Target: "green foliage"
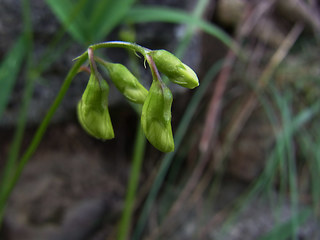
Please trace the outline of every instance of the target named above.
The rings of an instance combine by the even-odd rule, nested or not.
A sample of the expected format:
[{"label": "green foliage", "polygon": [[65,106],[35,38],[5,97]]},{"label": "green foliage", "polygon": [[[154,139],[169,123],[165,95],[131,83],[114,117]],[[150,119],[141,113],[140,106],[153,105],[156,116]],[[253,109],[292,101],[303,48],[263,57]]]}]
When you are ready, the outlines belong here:
[{"label": "green foliage", "polygon": [[194,17],[188,13],[182,10],[163,7],[154,7],[138,6],[130,9],[124,19],[126,21],[130,23],[158,22],[165,22],[185,24],[189,26],[194,26],[211,35],[222,41],[225,45],[237,52],[237,49],[232,45],[233,41],[226,33],[216,26],[211,23],[207,22],[196,16]]},{"label": "green foliage", "polygon": [[[242,210],[249,206],[252,199],[261,193],[269,191],[274,188],[275,183],[279,184],[279,194],[284,197],[288,194],[293,215],[291,219],[284,223],[279,223],[268,233],[260,238],[260,240],[293,238],[299,228],[310,215],[310,211],[299,211],[299,168],[296,155],[297,149],[301,150],[301,157],[309,172],[310,190],[314,209],[319,210],[320,191],[317,184],[317,180],[320,173],[320,152],[318,148],[320,142],[319,133],[316,122],[320,114],[320,106],[317,100],[318,95],[317,88],[318,78],[306,75],[295,79],[300,67],[294,69],[288,69],[284,75],[291,79],[297,88],[292,88],[278,89],[278,86],[268,89],[270,96],[261,95],[260,100],[276,133],[274,147],[270,152],[265,168],[249,190],[236,203],[225,225],[229,227],[239,220],[238,216]],[[206,90],[214,77],[220,69],[221,63],[214,65],[201,82],[201,86],[195,91],[177,128],[173,142],[171,126],[171,112],[172,96],[170,90],[158,80],[153,80],[149,93],[139,82],[137,78],[122,65],[110,63],[106,64],[99,62],[107,68],[110,78],[121,93],[130,101],[143,105],[142,114],[142,125],[138,124],[137,137],[135,142],[134,159],[132,173],[133,178],[130,178],[125,209],[125,219],[120,227],[118,239],[124,239],[129,233],[130,220],[134,207],[134,201],[144,150],[144,133],[155,147],[164,152],[175,151],[165,155],[146,201],[142,207],[142,212],[137,225],[134,229],[134,239],[141,239],[142,231],[148,220],[148,215],[167,174],[177,151],[181,149],[181,145],[183,138],[190,127],[194,114],[199,107]],[[214,25],[201,19],[199,13],[192,15],[187,12],[175,9],[158,7],[133,6],[134,0],[114,1],[83,0],[77,1],[45,0],[56,15],[64,27],[77,42],[85,45],[105,39],[109,32],[121,23],[137,23],[157,21],[184,24],[191,29],[199,29],[219,39],[226,45],[236,51],[231,38]],[[108,139],[114,136],[109,114],[107,110],[108,98],[108,88],[105,81],[99,81],[91,75],[87,88],[84,93],[78,107],[80,123],[88,133],[101,139]],[[20,37],[0,65],[0,80],[3,85],[0,89],[0,117],[6,106],[16,79],[21,69],[23,61],[29,49],[24,48],[25,38]],[[0,195],[1,209],[3,215],[4,205],[14,185],[28,160],[36,149],[56,109],[59,105],[72,79],[85,59],[80,58],[68,76],[57,98],[39,128],[32,143],[17,165],[17,169],[7,188]],[[170,53],[159,62],[156,55],[151,54],[159,71],[168,76],[171,81],[185,87],[192,88],[198,86],[198,80],[190,68],[180,62],[183,73],[174,71],[169,68],[174,65],[170,59],[178,59]],[[295,100],[295,95],[302,93],[296,89],[301,88],[309,97],[306,103]],[[40,77],[44,67],[35,65],[35,76]],[[187,46],[190,38],[186,37],[182,45]],[[190,79],[184,83],[185,78],[179,77],[189,75]],[[52,60],[48,59],[44,65],[48,66]],[[54,51],[49,52],[49,57],[53,56]],[[189,37],[195,33],[191,30]],[[92,96],[89,92],[95,92]],[[102,127],[107,123],[108,127]]]},{"label": "green foliage", "polygon": [[104,1],[94,0],[82,0],[78,1],[66,0],[46,0],[47,3],[63,25],[77,42],[84,44],[88,44],[103,40],[115,26],[117,26],[130,8],[134,2],[134,0],[124,0],[120,1],[108,0]]},{"label": "green foliage", "polygon": [[[86,44],[103,39],[125,17],[131,22],[130,17],[126,17],[128,12],[138,13],[134,11],[139,9],[131,9],[134,0],[122,1],[94,1],[82,0],[78,1],[46,0],[47,3],[64,27],[78,43]],[[29,147],[18,162],[17,166],[12,178],[6,183],[7,187],[0,197],[1,203],[1,214],[3,214],[5,203],[8,197],[25,166],[39,144],[48,125],[55,111],[59,105],[71,82],[79,67],[83,62],[84,58],[80,58],[70,71],[58,95],[38,129]],[[21,37],[1,65],[1,80],[5,83],[1,90],[5,94],[0,94],[1,99],[0,104],[2,113],[6,105],[13,85],[16,78],[21,69],[21,64],[25,54],[33,49],[24,47],[28,45]],[[41,60],[36,63],[28,65],[27,73],[32,68],[32,79],[34,80],[41,77],[42,72],[50,65],[50,63],[59,57],[68,46],[68,43],[60,41],[64,31],[59,31],[50,46]],[[209,24],[204,24],[200,19],[195,25],[193,21],[185,21],[189,14],[186,12],[177,12],[175,10],[163,17],[176,18],[176,23],[183,23],[204,29],[212,34],[221,33]],[[162,14],[164,9],[160,9],[155,11],[158,18]],[[146,8],[140,13],[147,16],[150,10]],[[30,25],[30,14],[27,14],[25,22]],[[19,153],[19,144],[12,144],[17,146],[14,152]],[[138,148],[142,149],[142,144],[138,144]],[[28,1],[23,1],[23,3],[28,5]],[[228,38],[225,34],[226,43],[227,44]],[[25,122],[25,117],[20,119]],[[139,159],[139,154],[137,154],[137,159]],[[183,17],[179,17],[182,13]],[[145,19],[141,21],[149,21]],[[167,21],[172,21],[168,18]],[[30,35],[33,32],[29,31]]]}]

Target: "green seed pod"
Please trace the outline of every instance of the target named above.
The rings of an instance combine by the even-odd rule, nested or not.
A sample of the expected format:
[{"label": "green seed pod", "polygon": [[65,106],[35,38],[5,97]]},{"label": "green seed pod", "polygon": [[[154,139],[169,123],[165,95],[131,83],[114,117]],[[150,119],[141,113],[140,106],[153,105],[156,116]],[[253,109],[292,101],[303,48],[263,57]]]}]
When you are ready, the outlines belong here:
[{"label": "green seed pod", "polygon": [[163,84],[158,81],[154,80],[151,86],[147,97],[143,105],[141,118],[141,122],[143,130],[147,138],[151,144],[159,150],[163,152],[172,152],[174,149],[174,143],[171,126],[171,107],[173,99],[171,91]]},{"label": "green seed pod", "polygon": [[89,81],[80,101],[77,108],[78,118],[81,125],[85,131],[94,137],[103,140],[105,140],[114,138],[114,133],[108,109],[108,99],[109,87],[106,81],[104,80],[99,81],[94,74],[91,74]]},{"label": "green seed pod", "polygon": [[183,63],[175,56],[171,53],[165,50],[154,50],[149,53],[153,59],[159,71],[166,75],[169,79],[172,82],[180,85],[187,88],[192,89],[198,86],[199,86],[199,82],[198,78],[196,74],[190,67]]},{"label": "green seed pod", "polygon": [[147,96],[148,92],[147,90],[127,68],[121,64],[118,64],[106,62],[100,62],[103,66],[107,68],[108,72],[111,79],[119,91],[130,101],[136,103],[143,104]]}]

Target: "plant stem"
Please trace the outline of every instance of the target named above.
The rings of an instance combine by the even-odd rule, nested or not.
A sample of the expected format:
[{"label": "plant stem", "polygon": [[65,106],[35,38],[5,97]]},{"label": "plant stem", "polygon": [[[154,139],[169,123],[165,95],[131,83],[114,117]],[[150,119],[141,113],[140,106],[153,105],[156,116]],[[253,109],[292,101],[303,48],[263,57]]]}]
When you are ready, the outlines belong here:
[{"label": "plant stem", "polygon": [[[96,44],[91,45],[88,47],[92,49],[93,50],[97,50],[95,49],[114,47],[123,48],[141,53],[144,57],[148,54],[147,53],[151,51],[150,49],[143,47],[137,44],[128,42],[120,41],[107,41],[109,42],[104,42]],[[76,58],[76,59],[81,58],[87,55],[87,51],[86,50],[83,54]]]},{"label": "plant stem", "polygon": [[4,192],[1,196],[0,201],[0,222],[4,214],[5,205],[10,195],[22,172],[25,166],[37,148],[50,122],[50,121],[61,102],[67,91],[73,79],[77,73],[80,67],[86,59],[85,57],[80,57],[70,70],[62,85],[60,90],[54,101],[43,120],[37,130],[29,146],[21,158],[17,166],[17,169],[14,176],[13,176],[11,181],[8,185]]},{"label": "plant stem", "polygon": [[214,78],[221,69],[222,65],[222,61],[219,61],[210,68],[206,75],[203,79],[199,88],[198,88],[190,102],[186,111],[183,115],[183,117],[175,133],[175,148],[176,150],[165,155],[163,159],[152,187],[148,195],[138,220],[137,226],[133,234],[132,240],[137,240],[142,238],[142,233],[146,225],[149,214],[154,203],[158,193],[164,181],[165,177],[168,172],[170,166],[177,150],[180,146],[182,142],[183,138],[188,130],[191,123],[192,118],[196,112],[197,108],[209,85]]},{"label": "plant stem", "polygon": [[155,63],[150,55],[146,55],[146,59],[151,71],[152,76],[153,80],[157,80],[158,81],[163,85],[163,82],[160,75],[158,70],[155,64]]},{"label": "plant stem", "polygon": [[[127,239],[130,232],[131,227],[132,217],[134,210],[136,196],[136,192],[139,181],[142,163],[144,155],[146,143],[146,139],[143,134],[140,119],[137,124],[137,129],[134,147],[132,168],[126,194],[125,204],[120,221],[118,226],[117,239],[119,240],[123,240]],[[142,115],[141,114],[141,105],[132,104],[132,106],[136,111],[138,116]],[[137,64],[137,58],[131,58],[132,63]],[[136,68],[136,75],[140,77],[140,73]],[[131,56],[133,55],[132,52],[128,51]],[[147,54],[143,56],[146,58]]]},{"label": "plant stem", "polygon": [[119,225],[117,237],[117,240],[123,240],[127,239],[130,229],[131,221],[134,208],[135,199],[137,186],[138,186],[139,179],[145,148],[146,143],[144,135],[142,129],[140,121],[138,123],[134,148],[133,158],[133,162],[127,191],[125,202],[124,210]]}]

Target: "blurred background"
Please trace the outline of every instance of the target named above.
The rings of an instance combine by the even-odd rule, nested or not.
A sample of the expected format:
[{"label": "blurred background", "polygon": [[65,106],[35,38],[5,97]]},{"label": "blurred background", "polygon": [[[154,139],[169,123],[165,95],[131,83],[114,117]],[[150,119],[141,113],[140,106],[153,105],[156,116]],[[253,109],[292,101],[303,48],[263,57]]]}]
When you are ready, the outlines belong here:
[{"label": "blurred background", "polygon": [[[128,239],[166,239],[277,240],[298,239],[319,240],[320,186],[320,129],[318,124],[320,115],[320,47],[319,43],[320,23],[320,4],[315,0],[260,1],[238,0],[140,0],[0,0],[0,194],[1,240],[82,240],[121,239],[119,231],[125,231]],[[63,82],[73,64],[73,59],[83,53],[90,44],[113,40],[131,41],[151,49],[168,49],[198,73],[200,87],[189,91],[175,85],[168,85],[173,92],[172,123],[175,141],[175,152],[162,154],[144,139],[139,138],[139,114],[110,83],[109,108],[116,138],[103,142],[86,135],[77,121],[76,108],[88,80],[88,73],[82,72],[75,77],[49,125],[39,145],[26,164],[21,164],[21,158],[31,142],[38,127],[58,93]],[[99,49],[96,54],[113,62],[124,63],[148,89],[152,80],[149,70],[143,67],[143,60],[122,49]],[[133,203],[125,200],[134,159],[138,150],[142,162],[137,191]],[[133,209],[126,229],[121,227],[122,211],[131,204]],[[15,174],[22,169],[22,173],[16,185],[12,185]],[[7,202],[5,196],[10,186],[14,188]]]}]

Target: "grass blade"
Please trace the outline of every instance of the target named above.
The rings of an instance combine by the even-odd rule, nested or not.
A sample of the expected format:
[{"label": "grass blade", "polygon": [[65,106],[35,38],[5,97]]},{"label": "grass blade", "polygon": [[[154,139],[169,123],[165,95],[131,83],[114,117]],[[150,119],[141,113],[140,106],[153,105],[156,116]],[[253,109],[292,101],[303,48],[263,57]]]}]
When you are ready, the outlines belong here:
[{"label": "grass blade", "polygon": [[129,11],[125,18],[126,21],[132,23],[152,22],[159,21],[164,22],[185,24],[195,26],[207,33],[217,38],[222,41],[225,45],[234,50],[236,50],[233,44],[233,41],[226,33],[216,26],[208,22],[193,16],[186,12],[178,9],[162,7],[150,7],[138,6],[140,7],[135,7],[130,10]]},{"label": "grass blade", "polygon": [[91,44],[98,41],[101,41],[121,21],[135,0],[129,0],[115,1],[109,0],[101,1],[95,0],[91,1],[87,0],[82,0],[77,3],[73,3],[72,1],[58,0],[46,0],[46,2],[64,26],[76,41],[83,44]]},{"label": "grass blade", "polygon": [[1,117],[6,107],[10,97],[15,82],[18,74],[20,70],[22,62],[26,54],[25,41],[26,40],[24,35],[21,35],[15,44],[9,52],[0,66],[0,81],[1,85],[0,92],[0,117]]},{"label": "grass blade", "polygon": [[97,6],[99,5],[99,11],[92,11],[92,24],[90,24],[91,29],[95,29],[95,32],[93,34],[94,38],[93,39],[95,42],[100,41],[116,27],[120,22],[126,14],[136,0],[131,0],[113,1],[107,0],[109,1],[98,1]]},{"label": "grass blade", "polygon": [[70,1],[60,0],[46,0],[46,2],[51,9],[61,22],[66,29],[67,29],[74,39],[80,43],[84,43],[88,42],[87,35],[85,28],[86,24],[85,26],[86,21],[83,21],[84,17],[83,18],[82,10],[85,9],[85,5],[87,2],[87,0],[82,0],[77,3],[78,4],[74,4]]},{"label": "grass blade", "polygon": [[310,216],[311,212],[308,208],[305,210],[300,212],[284,223],[276,226],[268,233],[258,239],[261,240],[285,240],[289,238],[291,236],[292,232],[292,226],[296,224],[301,225],[306,221],[309,216]]},{"label": "grass blade", "polygon": [[[196,28],[196,26],[192,25],[188,25],[187,29],[185,30],[184,35],[181,39],[175,52],[175,54],[178,58],[182,58],[184,53],[186,52],[187,48],[189,45],[193,36],[194,36]],[[201,18],[201,17],[205,11],[206,7],[208,6],[209,0],[199,0],[192,13],[192,17],[193,16],[196,18]]]}]

